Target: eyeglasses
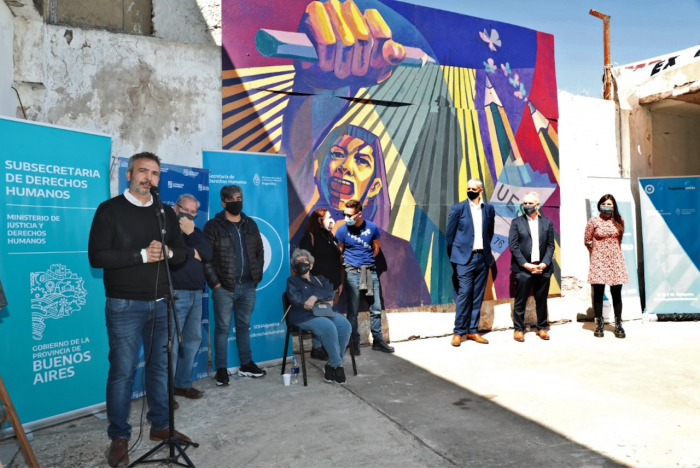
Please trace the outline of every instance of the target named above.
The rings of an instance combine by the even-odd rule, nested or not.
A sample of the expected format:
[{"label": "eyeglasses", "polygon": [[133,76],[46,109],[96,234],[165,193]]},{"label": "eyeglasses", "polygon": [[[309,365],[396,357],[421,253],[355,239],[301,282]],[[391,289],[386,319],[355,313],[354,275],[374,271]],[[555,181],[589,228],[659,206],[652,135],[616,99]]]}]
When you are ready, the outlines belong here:
[{"label": "eyeglasses", "polygon": [[359,212],[358,212],[354,214],[343,213],[344,216],[347,217],[353,218],[357,216],[357,215],[361,213]]},{"label": "eyeglasses", "polygon": [[198,213],[197,210],[188,210],[178,203],[179,204],[175,204],[179,207],[180,211],[190,215],[194,217],[196,217]]}]

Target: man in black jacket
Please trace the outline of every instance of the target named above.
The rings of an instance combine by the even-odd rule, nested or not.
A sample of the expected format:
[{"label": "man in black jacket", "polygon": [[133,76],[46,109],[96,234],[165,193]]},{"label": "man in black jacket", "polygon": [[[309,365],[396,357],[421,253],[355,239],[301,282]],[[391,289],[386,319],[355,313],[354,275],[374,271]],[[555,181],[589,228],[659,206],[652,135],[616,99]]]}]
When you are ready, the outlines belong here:
[{"label": "man in black jacket", "polygon": [[214,343],[216,382],[218,386],[230,384],[227,368],[227,348],[232,312],[235,318],[236,342],[240,361],[239,376],[262,377],[267,374],[253,362],[250,346],[250,317],[254,307],[256,294],[256,286],[262,279],[264,260],[263,243],[257,224],[242,212],[243,200],[242,188],[235,185],[226,185],[220,191],[221,204],[224,210],[208,221],[204,228],[204,236],[213,249],[213,258],[211,262],[204,262],[204,268],[206,279],[212,291],[215,324]]},{"label": "man in black jacket", "polygon": [[173,350],[175,374],[174,379],[174,394],[192,399],[202,398],[203,393],[194,387],[191,376],[195,357],[202,341],[202,295],[205,285],[205,280],[202,262],[210,262],[212,258],[212,249],[206,240],[201,230],[195,227],[194,220],[198,213],[199,203],[192,194],[183,194],[178,199],[173,209],[178,218],[180,227],[183,233],[188,254],[186,262],[172,266],[171,272],[173,285],[177,299],[176,306],[182,338],[182,342],[179,346],[177,340],[173,340]]},{"label": "man in black jacket", "polygon": [[[106,322],[109,341],[109,368],[106,397],[107,415],[109,421],[108,434],[112,442],[107,456],[110,467],[129,465],[128,449],[131,427],[128,421],[131,404],[131,389],[140,339],[142,339],[147,359],[145,373],[148,408],[147,419],[151,421],[150,440],[165,440],[169,435],[166,344],[167,340],[167,304],[165,298],[169,288],[160,239],[161,235],[157,217],[161,215],[150,192],[151,186],[157,186],[160,178],[160,159],[154,154],[144,152],[130,157],[126,176],[130,186],[123,194],[101,203],[96,211],[89,235],[88,255],[91,267],[104,269],[104,281],[106,292]],[[172,264],[184,262],[187,253],[177,219],[172,209],[168,205],[164,207],[165,251]],[[176,431],[176,437],[183,442],[190,442],[189,438]]]},{"label": "man in black jacket", "polygon": [[511,268],[515,275],[516,291],[514,303],[514,340],[524,342],[524,315],[528,294],[533,288],[537,314],[537,335],[544,340],[549,340],[547,329],[548,324],[547,311],[547,299],[550,283],[555,245],[553,224],[551,220],[544,216],[538,215],[539,201],[539,195],[535,192],[529,192],[523,198],[523,210],[525,214],[514,219],[511,224],[509,236],[509,247],[512,255]]}]

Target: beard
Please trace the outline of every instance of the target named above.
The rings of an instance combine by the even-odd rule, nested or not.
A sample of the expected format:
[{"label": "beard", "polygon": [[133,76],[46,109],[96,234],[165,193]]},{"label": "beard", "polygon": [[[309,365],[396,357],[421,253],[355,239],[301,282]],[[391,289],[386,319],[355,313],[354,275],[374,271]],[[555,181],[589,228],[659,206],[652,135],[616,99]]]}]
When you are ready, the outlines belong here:
[{"label": "beard", "polygon": [[150,190],[151,184],[145,182],[139,183],[132,181],[129,186],[129,190],[138,194],[142,196],[150,195]]}]

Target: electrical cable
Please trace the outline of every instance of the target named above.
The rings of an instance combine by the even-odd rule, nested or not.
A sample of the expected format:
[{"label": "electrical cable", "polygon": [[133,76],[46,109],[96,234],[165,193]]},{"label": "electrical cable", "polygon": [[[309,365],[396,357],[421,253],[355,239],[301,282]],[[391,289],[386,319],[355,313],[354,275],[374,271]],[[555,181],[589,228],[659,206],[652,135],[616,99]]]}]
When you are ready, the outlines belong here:
[{"label": "electrical cable", "polygon": [[26,111],[25,113],[24,107],[17,89],[13,86],[10,87],[15,91],[20,105],[20,107],[24,116],[24,119],[27,120]]}]

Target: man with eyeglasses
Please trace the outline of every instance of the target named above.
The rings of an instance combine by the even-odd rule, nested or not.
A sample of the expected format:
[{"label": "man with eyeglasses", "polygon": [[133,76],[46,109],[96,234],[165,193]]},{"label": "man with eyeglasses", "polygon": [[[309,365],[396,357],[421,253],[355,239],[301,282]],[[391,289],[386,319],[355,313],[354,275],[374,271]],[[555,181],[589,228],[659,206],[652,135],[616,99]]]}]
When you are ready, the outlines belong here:
[{"label": "man with eyeglasses", "polygon": [[538,213],[539,205],[539,196],[537,192],[529,192],[523,198],[522,208],[525,213],[512,221],[509,234],[509,247],[512,255],[511,268],[515,275],[516,292],[514,302],[514,341],[524,342],[524,318],[527,299],[529,293],[532,288],[536,304],[537,320],[537,335],[544,340],[549,340],[547,310],[547,299],[551,278],[553,258],[555,247],[553,223],[550,219]]},{"label": "man with eyeglasses", "polygon": [[370,318],[370,327],[373,338],[372,350],[393,353],[394,349],[384,341],[381,325],[381,312],[382,306],[380,294],[380,285],[375,266],[375,257],[379,254],[380,238],[380,231],[377,225],[362,218],[362,205],[358,200],[352,199],[345,202],[343,211],[345,223],[336,230],[336,238],[340,249],[344,256],[344,263],[346,274],[344,290],[347,296],[347,318],[352,327],[351,344],[354,355],[360,355],[360,336],[358,330],[359,295],[363,293],[369,306]]},{"label": "man with eyeglasses", "polygon": [[176,299],[175,306],[178,316],[178,322],[182,336],[182,343],[178,344],[177,338],[173,342],[174,391],[175,395],[191,399],[197,399],[202,397],[203,393],[194,387],[191,376],[195,357],[202,341],[202,296],[205,285],[205,278],[202,262],[211,261],[213,253],[201,230],[194,225],[194,218],[198,215],[199,202],[192,194],[182,194],[178,199],[174,207],[185,242],[187,250],[187,258],[185,262],[171,267],[171,274]]},{"label": "man with eyeglasses", "polygon": [[494,232],[495,210],[492,205],[482,200],[483,184],[479,179],[470,179],[467,183],[468,199],[452,206],[445,231],[448,255],[454,270],[453,281],[456,293],[455,303],[456,313],[452,342],[452,346],[459,347],[466,339],[488,345],[488,341],[479,334],[480,311],[490,267],[494,262],[490,246]]}]

